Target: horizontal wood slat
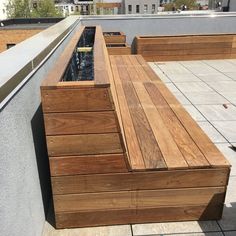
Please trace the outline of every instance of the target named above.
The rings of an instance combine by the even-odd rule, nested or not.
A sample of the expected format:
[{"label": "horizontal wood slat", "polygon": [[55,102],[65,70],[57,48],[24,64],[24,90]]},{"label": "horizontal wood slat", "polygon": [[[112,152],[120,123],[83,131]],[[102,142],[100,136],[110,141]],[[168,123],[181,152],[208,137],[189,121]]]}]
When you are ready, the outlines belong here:
[{"label": "horizontal wood slat", "polygon": [[[63,176],[62,178],[66,181],[67,177],[63,177],[66,175],[89,174],[104,173],[108,173],[127,172],[127,169],[124,154],[104,154],[102,155],[97,155],[77,156],[55,157],[50,157],[49,162],[50,160],[50,166],[51,176]],[[61,190],[65,187],[71,186],[69,183],[76,184],[73,180],[76,180],[77,176],[71,176],[70,181],[61,183],[59,187]],[[55,193],[54,188],[58,188],[53,184],[53,192]],[[74,190],[78,189],[78,186],[74,186]],[[81,185],[80,184],[80,180],[77,184]]]},{"label": "horizontal wood slat", "polygon": [[[209,187],[226,186],[228,181],[229,169],[219,168],[221,169],[183,170],[168,171],[142,172],[114,173],[107,174],[85,175],[74,175],[70,176],[54,177],[51,179],[53,188],[53,194],[62,194],[102,192],[115,191],[134,190],[157,189],[185,188],[202,187]],[[73,175],[73,167],[71,173]],[[81,169],[84,168],[82,164]]]},{"label": "horizontal wood slat", "polygon": [[44,115],[45,127],[47,131],[47,135],[51,135],[74,134],[83,134],[104,133],[119,132],[117,125],[117,119],[114,111],[108,111],[104,112],[85,112],[63,113],[48,113]]},{"label": "horizontal wood slat", "polygon": [[56,224],[57,228],[65,228],[82,227],[97,226],[108,225],[123,224],[142,223],[161,222],[180,221],[197,220],[195,219],[204,220],[210,220],[208,219],[216,220],[220,219],[222,212],[223,208],[223,204],[219,205],[215,205],[183,206],[147,208],[137,209],[127,209],[103,211],[95,211],[73,212],[55,213],[56,220]]},{"label": "horizontal wood slat", "polygon": [[121,144],[120,135],[117,133],[111,133],[109,134],[96,134],[74,135],[69,135],[51,136],[47,136],[47,142],[48,152],[49,156],[55,156],[78,155],[101,154],[122,153],[123,149]]},{"label": "horizontal wood slat", "polygon": [[205,205],[209,204],[214,205],[218,205],[224,201],[225,193],[225,187],[207,187],[209,188],[179,189],[151,190],[127,191],[112,192],[100,193],[76,194],[58,195],[54,195],[54,205],[56,213],[61,212],[71,212],[78,211],[91,210],[120,209],[131,209],[152,207],[171,206],[179,206],[190,205],[194,203],[194,205]]},{"label": "horizontal wood slat", "polygon": [[65,112],[86,111],[92,111],[113,110],[114,108],[109,97],[108,89],[104,88],[91,88],[89,89],[66,89],[46,90],[42,90],[42,96],[43,110],[45,113],[54,112]]}]

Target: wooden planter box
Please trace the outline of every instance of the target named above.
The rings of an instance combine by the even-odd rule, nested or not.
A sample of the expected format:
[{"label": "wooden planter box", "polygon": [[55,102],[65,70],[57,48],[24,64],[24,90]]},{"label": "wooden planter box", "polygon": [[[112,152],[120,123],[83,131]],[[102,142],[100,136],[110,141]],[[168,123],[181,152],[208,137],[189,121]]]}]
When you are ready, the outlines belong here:
[{"label": "wooden planter box", "polygon": [[125,36],[123,32],[103,32],[103,35],[106,43],[126,43],[126,34]]},{"label": "wooden planter box", "polygon": [[141,55],[148,61],[166,61],[189,60],[196,60],[219,59],[225,59],[236,58],[236,36],[228,34],[219,34],[217,35],[191,35],[169,36],[137,36],[135,39],[135,45],[136,53]]},{"label": "wooden planter box", "polygon": [[[96,174],[127,172],[125,152],[118,121],[110,89],[109,69],[108,56],[101,28],[97,26],[94,42],[92,47],[94,63],[93,68],[94,74],[85,81],[69,81],[65,79],[66,74],[73,63],[72,54],[79,50],[86,54],[86,50],[91,52],[91,47],[78,47],[77,43],[86,28],[82,27],[71,40],[69,44],[61,55],[54,67],[43,82],[41,86],[41,94],[47,144],[50,166],[53,196],[56,222],[56,227],[68,227],[69,223],[62,223],[60,218],[64,216],[60,209],[61,202],[58,199],[58,190],[54,183],[57,180],[64,179],[64,176],[70,176],[70,183],[60,183],[60,190],[76,181],[76,176],[83,174]],[[80,190],[74,187],[75,192],[80,193]],[[66,197],[70,193],[67,193],[59,196]],[[73,201],[70,205],[73,206]]]},{"label": "wooden planter box", "polygon": [[109,56],[110,55],[130,55],[131,53],[131,47],[126,44],[127,43],[122,43],[118,44],[112,43],[114,44],[106,44]]}]

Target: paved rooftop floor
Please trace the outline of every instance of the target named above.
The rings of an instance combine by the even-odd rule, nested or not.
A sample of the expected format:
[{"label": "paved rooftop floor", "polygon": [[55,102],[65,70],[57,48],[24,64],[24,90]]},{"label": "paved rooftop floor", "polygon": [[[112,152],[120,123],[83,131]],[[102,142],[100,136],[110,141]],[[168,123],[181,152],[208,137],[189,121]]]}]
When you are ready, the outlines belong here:
[{"label": "paved rooftop floor", "polygon": [[209,236],[236,236],[236,152],[231,149],[232,144],[236,146],[236,60],[209,60],[205,61],[193,61],[165,62],[149,63],[153,69],[202,128],[232,164],[232,167],[222,221],[212,221],[196,222],[198,221],[186,222],[158,223],[100,227],[75,229],[55,230],[47,221],[46,223],[43,236],[162,236],[166,235],[191,236],[200,236],[204,235]]}]

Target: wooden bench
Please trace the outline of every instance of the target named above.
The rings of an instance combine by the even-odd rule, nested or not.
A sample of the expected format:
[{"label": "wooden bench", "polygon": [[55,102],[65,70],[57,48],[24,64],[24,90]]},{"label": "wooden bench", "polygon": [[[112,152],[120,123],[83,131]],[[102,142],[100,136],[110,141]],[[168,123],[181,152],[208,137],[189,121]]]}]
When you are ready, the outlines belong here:
[{"label": "wooden bench", "polygon": [[236,34],[218,34],[216,35],[191,35],[169,36],[136,36],[135,41],[136,54],[140,54],[148,61],[167,61],[190,60],[225,59],[236,58]]},{"label": "wooden bench", "polygon": [[109,55],[130,55],[131,53],[131,47],[129,46],[125,43],[120,44],[114,43],[116,44],[112,43],[113,44],[109,43],[111,44],[106,44],[107,50]]},{"label": "wooden bench", "polygon": [[50,164],[56,228],[63,228],[136,223],[190,220],[201,220],[220,219],[222,211],[230,169],[229,163],[160,80],[141,56],[108,56],[101,30],[98,26],[96,32],[94,49],[95,55],[94,81],[62,82],[61,78],[70,60],[70,56],[74,49],[81,31],[74,36],[71,42],[65,50],[41,87],[43,108]]}]

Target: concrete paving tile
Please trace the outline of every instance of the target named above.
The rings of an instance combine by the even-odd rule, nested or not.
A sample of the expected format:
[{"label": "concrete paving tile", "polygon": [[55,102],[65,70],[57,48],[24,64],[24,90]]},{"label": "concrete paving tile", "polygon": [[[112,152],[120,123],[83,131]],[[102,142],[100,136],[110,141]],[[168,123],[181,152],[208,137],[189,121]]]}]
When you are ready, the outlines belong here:
[{"label": "concrete paving tile", "polygon": [[163,72],[155,63],[151,62],[149,62],[149,64],[154,71],[158,76],[164,83],[168,83],[171,82]]},{"label": "concrete paving tile", "polygon": [[172,83],[167,83],[165,84],[169,90],[173,93],[180,93],[179,89]]},{"label": "concrete paving tile", "polygon": [[172,74],[168,73],[167,75],[170,80],[175,83],[178,82],[201,82],[201,80],[196,76],[190,73],[174,74]]},{"label": "concrete paving tile", "polygon": [[236,72],[225,72],[224,74],[230,78],[234,80],[236,80]]},{"label": "concrete paving tile", "polygon": [[227,93],[232,92],[230,93],[234,93],[236,90],[236,81],[219,81],[217,82],[206,82],[208,85],[210,87],[216,91],[220,93],[222,92]]},{"label": "concrete paving tile", "polygon": [[130,225],[113,226],[95,227],[83,228],[65,229],[61,230],[57,230],[51,226],[47,221],[44,228],[43,236],[131,236],[132,234]]},{"label": "concrete paving tile", "polygon": [[213,73],[215,74],[211,73],[211,74],[198,75],[199,79],[205,82],[209,82],[224,81],[231,81],[233,80],[224,74],[222,73],[217,72],[219,73]]},{"label": "concrete paving tile", "polygon": [[218,94],[219,93],[212,91],[214,92],[194,92],[190,93],[188,92],[184,93],[186,97],[190,100],[192,104],[198,105],[202,104],[206,105],[211,104],[221,104],[221,105],[225,103],[229,103],[229,101],[222,96]]},{"label": "concrete paving tile", "polygon": [[199,75],[209,74],[212,73],[214,74],[218,72],[218,71],[213,68],[210,66],[201,61],[183,61],[185,62],[180,62],[182,65],[194,74],[198,76]]},{"label": "concrete paving tile", "polygon": [[236,142],[236,121],[212,121],[213,126],[225,137],[228,141],[229,142],[233,143]]},{"label": "concrete paving tile", "polygon": [[213,91],[208,85],[203,82],[187,82],[185,83],[175,83],[175,84],[178,88],[180,90],[184,93],[187,92],[211,92]]},{"label": "concrete paving tile", "polygon": [[196,105],[197,109],[210,121],[231,121],[235,120],[236,122],[236,107],[231,104],[227,104],[227,108],[226,108],[222,105]]},{"label": "concrete paving tile", "polygon": [[205,117],[192,105],[184,105],[184,107],[192,117],[195,121],[206,121]]},{"label": "concrete paving tile", "polygon": [[[230,175],[232,176],[236,176],[236,152],[230,148],[231,144],[227,143],[223,143],[219,144],[220,143],[216,144],[217,148],[220,150],[230,163],[232,165],[231,170],[231,171]],[[233,146],[234,145],[236,146],[236,142],[235,145],[233,142]]]},{"label": "concrete paving tile", "polygon": [[[236,176],[230,176],[228,185],[227,190],[225,202],[226,205],[231,204],[229,205],[233,204],[236,204]],[[235,225],[236,223],[236,214],[235,216]]]},{"label": "concrete paving tile", "polygon": [[227,231],[229,232],[224,232],[224,235],[227,236],[236,236],[236,231]]},{"label": "concrete paving tile", "polygon": [[236,72],[236,65],[233,65],[235,64],[228,62],[230,61],[222,60],[204,60],[204,64],[205,62],[208,66],[209,65],[219,71],[224,72]]},{"label": "concrete paving tile", "polygon": [[173,94],[182,105],[191,105],[190,101],[180,92],[174,92]]},{"label": "concrete paving tile", "polygon": [[188,222],[182,222],[162,223],[142,224],[136,224],[132,225],[133,233],[134,236],[145,235],[158,235],[173,234],[171,235],[182,233],[190,233],[213,232],[211,231],[216,232],[220,231],[220,229],[218,225],[215,221],[203,221],[199,222],[195,221],[192,221]]},{"label": "concrete paving tile", "polygon": [[182,65],[180,63],[176,62],[166,62],[162,63],[159,63],[157,64],[162,71],[167,75],[172,74],[176,74],[191,73],[191,72]]},{"label": "concrete paving tile", "polygon": [[233,203],[228,203],[224,205],[223,215],[222,219],[218,221],[219,224],[223,231],[230,230],[236,230],[236,202],[231,202]]},{"label": "concrete paving tile", "polygon": [[208,122],[206,121],[200,121],[202,122],[197,122],[199,125],[204,131],[212,141],[212,142],[217,143],[225,143],[227,142],[225,138]]},{"label": "concrete paving tile", "polygon": [[221,94],[231,103],[236,104],[236,92],[230,93],[226,91],[222,91]]}]

